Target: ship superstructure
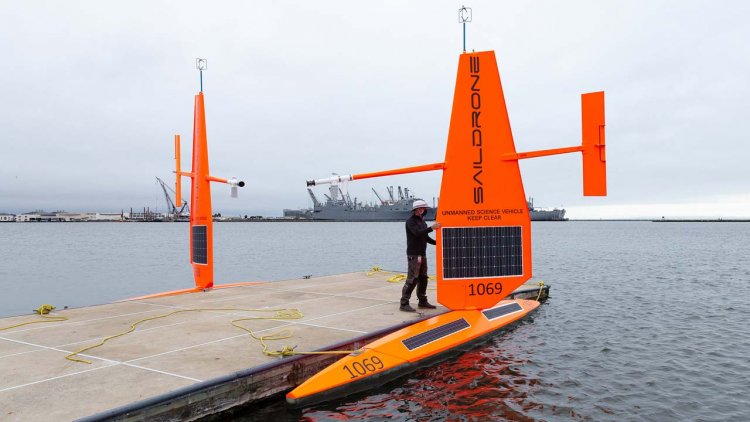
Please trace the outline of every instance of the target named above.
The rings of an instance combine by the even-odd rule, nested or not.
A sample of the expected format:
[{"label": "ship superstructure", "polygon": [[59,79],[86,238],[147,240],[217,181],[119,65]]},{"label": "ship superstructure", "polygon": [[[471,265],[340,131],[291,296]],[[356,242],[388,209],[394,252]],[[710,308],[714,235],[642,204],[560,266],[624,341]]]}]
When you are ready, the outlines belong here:
[{"label": "ship superstructure", "polygon": [[[283,214],[285,218],[318,220],[323,221],[403,221],[409,217],[414,200],[421,199],[413,196],[408,188],[387,186],[388,196],[384,198],[373,188],[373,192],[378,199],[378,203],[365,203],[352,198],[337,185],[330,185],[328,194],[324,194],[326,200],[322,203],[310,188],[306,189],[313,203],[313,208],[303,209],[284,209]],[[568,221],[565,217],[566,210],[562,208],[547,209],[535,207],[533,198],[527,199],[527,205],[531,221]],[[433,203],[433,208],[429,209],[425,215],[425,221],[435,221],[437,208]]]},{"label": "ship superstructure", "polygon": [[[388,196],[384,198],[373,187],[373,191],[380,203],[364,203],[355,197],[354,199],[337,184],[332,184],[329,188],[329,194],[324,194],[325,198],[324,202],[319,201],[314,192],[309,188],[307,189],[313,204],[313,208],[302,213],[301,217],[314,220],[329,221],[405,221],[411,214],[413,202],[421,198],[415,197],[408,188],[387,186]],[[433,207],[429,209],[425,215],[425,220],[431,221],[435,219],[436,213],[435,203]],[[290,214],[291,210],[284,210],[285,215]]]}]

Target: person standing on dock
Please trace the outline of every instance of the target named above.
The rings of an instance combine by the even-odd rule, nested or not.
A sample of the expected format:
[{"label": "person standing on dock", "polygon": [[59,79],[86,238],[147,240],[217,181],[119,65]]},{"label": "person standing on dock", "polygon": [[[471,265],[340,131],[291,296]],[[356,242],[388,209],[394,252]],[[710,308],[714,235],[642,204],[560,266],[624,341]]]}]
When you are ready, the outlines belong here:
[{"label": "person standing on dock", "polygon": [[427,235],[431,232],[440,229],[441,224],[437,222],[428,227],[423,217],[428,208],[427,202],[421,200],[414,200],[412,215],[406,221],[405,225],[406,229],[408,272],[406,281],[402,290],[402,295],[400,301],[400,310],[406,312],[417,312],[409,303],[412,293],[416,287],[419,308],[430,309],[437,308],[428,302],[426,294],[428,281],[427,270],[426,245],[428,243],[435,245],[436,241]]}]

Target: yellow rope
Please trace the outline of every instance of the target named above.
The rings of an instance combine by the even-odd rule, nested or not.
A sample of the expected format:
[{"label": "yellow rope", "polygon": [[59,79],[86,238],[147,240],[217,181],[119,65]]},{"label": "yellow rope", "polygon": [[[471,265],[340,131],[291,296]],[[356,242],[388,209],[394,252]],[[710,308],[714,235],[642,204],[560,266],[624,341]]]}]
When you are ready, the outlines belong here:
[{"label": "yellow rope", "polygon": [[285,345],[282,349],[274,351],[270,351],[266,340],[281,340],[291,338],[292,334],[290,330],[283,330],[277,333],[263,336],[258,336],[251,330],[238,324],[239,322],[243,321],[261,319],[263,318],[251,318],[253,317],[234,320],[230,323],[234,326],[245,331],[253,338],[259,341],[263,347],[263,351],[262,352],[268,356],[277,357],[282,357],[303,354],[350,354],[358,351],[352,350],[313,351],[295,351],[297,346],[292,347]]},{"label": "yellow rope", "polygon": [[17,324],[11,326],[5,327],[0,328],[0,331],[6,330],[23,326],[33,324],[39,323],[43,323],[58,322],[67,320],[69,318],[62,316],[52,316],[48,315],[53,310],[57,308],[52,305],[48,304],[44,304],[37,308],[34,312],[44,319],[40,320],[30,321]]},{"label": "yellow rope", "polygon": [[[300,352],[295,351],[296,347],[284,346],[281,350],[273,351],[268,351],[269,347],[265,340],[282,340],[292,337],[292,332],[289,330],[283,330],[277,333],[262,336],[258,336],[251,330],[243,326],[238,324],[239,322],[253,320],[270,319],[259,317],[248,317],[231,321],[232,325],[247,332],[253,338],[259,341],[263,347],[263,353],[268,356],[281,357],[302,354],[349,354],[355,351],[345,350],[324,351],[312,352],[308,351]],[[300,319],[305,316],[297,309],[288,309],[278,313],[279,317],[272,319]]]},{"label": "yellow rope", "polygon": [[365,272],[366,276],[370,277],[380,273],[387,274],[395,274],[395,272],[382,269],[380,266],[374,266],[369,269],[369,270]]},{"label": "yellow rope", "polygon": [[254,312],[274,312],[274,315],[263,317],[251,317],[236,319],[230,322],[232,325],[245,331],[251,336],[263,345],[263,353],[269,356],[279,357],[288,356],[296,354],[349,354],[355,352],[350,350],[345,351],[301,352],[294,351],[295,347],[284,346],[281,350],[275,351],[269,351],[268,348],[267,340],[281,340],[292,337],[290,330],[283,330],[280,332],[263,336],[257,336],[249,329],[238,324],[240,321],[257,320],[290,320],[301,319],[305,316],[297,309],[290,309],[286,308],[278,309],[257,309],[235,308],[197,308],[193,309],[183,309],[174,311],[164,314],[139,320],[131,324],[130,328],[120,333],[106,337],[98,343],[94,345],[88,346],[66,356],[65,358],[71,361],[90,364],[92,362],[84,359],[75,358],[75,356],[104,345],[108,341],[128,334],[132,332],[140,325],[145,322],[168,317],[179,313],[188,312],[211,311],[231,311]]},{"label": "yellow rope", "polygon": [[391,283],[397,283],[406,281],[407,275],[402,273],[403,274],[397,274],[390,277],[385,280]]},{"label": "yellow rope", "polygon": [[[408,275],[404,273],[395,273],[392,271],[387,271],[378,266],[373,266],[370,270],[366,271],[366,276],[369,277],[379,273],[394,274],[385,280],[392,283],[397,283],[405,281]],[[437,278],[432,275],[428,275],[428,280],[433,280],[433,281]]]},{"label": "yellow rope", "polygon": [[[387,282],[394,283],[399,283],[404,282],[407,278],[407,274],[403,273],[396,273],[389,271],[382,270],[382,268],[378,266],[375,266],[365,273],[368,277],[379,273],[383,273],[394,274],[386,279]],[[427,279],[432,281],[436,280],[436,276],[430,274]],[[437,290],[434,288],[428,288],[428,290]]]},{"label": "yellow rope", "polygon": [[538,295],[536,299],[536,301],[539,301],[540,298],[543,290],[544,284],[544,282],[543,281],[539,281],[539,283],[538,283],[540,288],[539,289]]}]

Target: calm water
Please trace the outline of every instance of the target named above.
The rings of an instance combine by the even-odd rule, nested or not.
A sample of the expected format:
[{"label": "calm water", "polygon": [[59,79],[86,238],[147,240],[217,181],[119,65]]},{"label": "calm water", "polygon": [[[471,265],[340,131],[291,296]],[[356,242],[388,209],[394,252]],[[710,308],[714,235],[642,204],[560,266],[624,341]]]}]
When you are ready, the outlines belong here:
[{"label": "calm water", "polygon": [[[421,370],[401,380],[352,399],[300,411],[287,411],[281,401],[245,413],[238,420],[359,420],[364,418],[398,420],[747,420],[750,410],[750,223],[542,222],[533,224],[534,276],[552,286],[552,298],[520,327],[445,363]],[[171,289],[190,287],[192,283],[187,258],[187,224],[0,224],[0,284],[0,316],[27,313],[41,304],[82,306]],[[402,223],[225,223],[215,225],[217,283],[241,281],[284,279],[362,270],[378,265],[385,268],[404,268]]]}]

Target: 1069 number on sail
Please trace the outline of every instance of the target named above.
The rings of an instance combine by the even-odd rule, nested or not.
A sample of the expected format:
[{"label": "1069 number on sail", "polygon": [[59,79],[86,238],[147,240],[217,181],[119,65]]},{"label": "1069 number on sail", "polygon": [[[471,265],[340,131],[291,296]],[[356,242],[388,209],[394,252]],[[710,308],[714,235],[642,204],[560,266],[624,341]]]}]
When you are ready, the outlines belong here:
[{"label": "1069 number on sail", "polygon": [[468,286],[469,292],[469,296],[475,296],[494,295],[502,293],[502,284],[499,282],[489,282],[485,283],[470,283]]}]

